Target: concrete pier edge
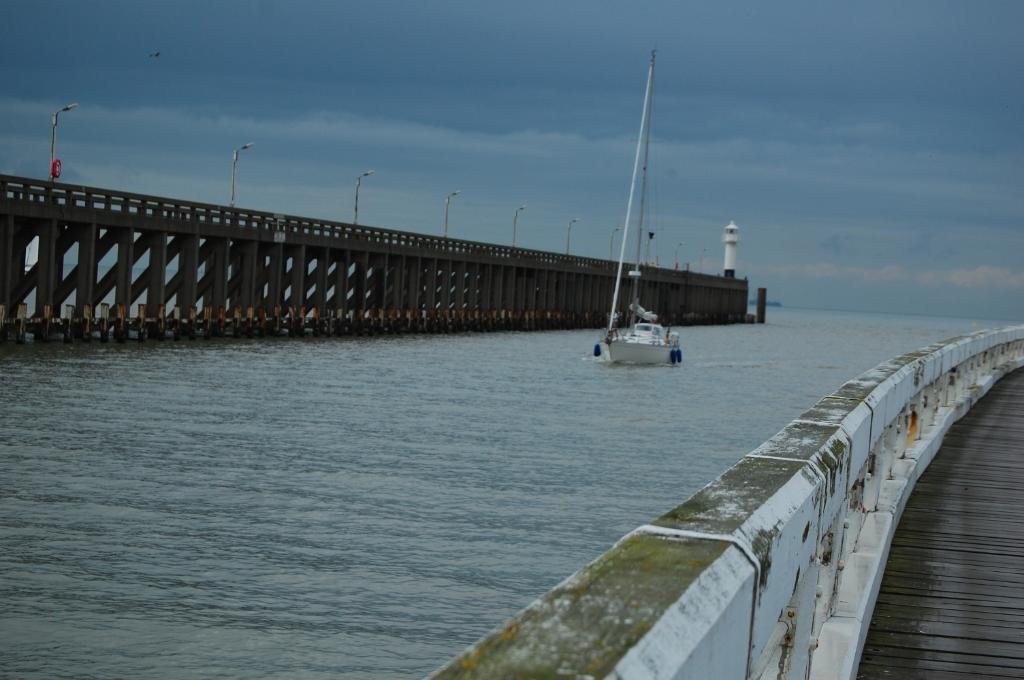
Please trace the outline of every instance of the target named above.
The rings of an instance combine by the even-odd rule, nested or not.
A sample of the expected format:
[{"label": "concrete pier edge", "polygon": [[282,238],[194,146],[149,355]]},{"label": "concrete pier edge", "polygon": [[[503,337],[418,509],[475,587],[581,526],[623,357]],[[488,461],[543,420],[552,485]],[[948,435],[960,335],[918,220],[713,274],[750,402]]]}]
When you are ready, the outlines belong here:
[{"label": "concrete pier edge", "polygon": [[621,539],[613,547],[437,671],[434,678],[579,677],[854,678],[894,528],[915,482],[938,448],[946,431],[1002,376],[1024,366],[1024,325],[960,336],[889,360],[842,385],[681,505]]}]

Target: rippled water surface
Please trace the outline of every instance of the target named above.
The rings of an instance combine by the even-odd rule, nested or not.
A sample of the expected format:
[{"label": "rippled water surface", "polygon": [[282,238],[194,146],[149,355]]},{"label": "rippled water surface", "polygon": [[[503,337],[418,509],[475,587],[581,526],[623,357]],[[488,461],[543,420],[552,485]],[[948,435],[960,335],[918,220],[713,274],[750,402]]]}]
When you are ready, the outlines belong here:
[{"label": "rippled water surface", "polygon": [[621,535],[686,498],[845,380],[897,354],[976,328],[971,321],[770,309],[768,325],[683,328],[685,363],[681,368],[610,367],[590,358],[597,331],[478,334],[347,339],[0,346],[0,672],[22,677],[416,677],[429,672],[604,550]]}]

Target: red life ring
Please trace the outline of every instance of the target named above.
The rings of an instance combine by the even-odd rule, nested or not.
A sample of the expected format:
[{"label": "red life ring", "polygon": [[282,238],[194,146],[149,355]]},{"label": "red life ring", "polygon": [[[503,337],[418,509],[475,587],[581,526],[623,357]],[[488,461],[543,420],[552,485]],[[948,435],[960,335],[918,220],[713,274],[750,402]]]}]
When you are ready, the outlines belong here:
[{"label": "red life ring", "polygon": [[55,179],[60,177],[62,169],[62,163],[60,159],[55,158],[52,162],[50,171],[51,177]]}]

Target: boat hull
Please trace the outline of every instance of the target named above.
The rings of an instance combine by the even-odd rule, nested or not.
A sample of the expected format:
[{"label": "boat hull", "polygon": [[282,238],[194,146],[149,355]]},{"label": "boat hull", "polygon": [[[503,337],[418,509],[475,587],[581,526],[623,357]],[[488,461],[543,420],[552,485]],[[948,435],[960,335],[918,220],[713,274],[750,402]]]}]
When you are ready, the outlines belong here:
[{"label": "boat hull", "polygon": [[604,342],[604,346],[608,361],[615,363],[648,364],[671,364],[671,350],[675,348],[669,345],[661,344],[652,344],[618,341]]}]

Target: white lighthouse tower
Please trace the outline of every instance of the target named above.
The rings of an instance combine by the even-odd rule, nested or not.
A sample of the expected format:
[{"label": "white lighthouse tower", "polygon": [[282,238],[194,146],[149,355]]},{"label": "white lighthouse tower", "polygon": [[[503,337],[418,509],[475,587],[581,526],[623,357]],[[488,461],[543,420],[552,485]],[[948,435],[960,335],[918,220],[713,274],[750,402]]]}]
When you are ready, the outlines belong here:
[{"label": "white lighthouse tower", "polygon": [[735,278],[736,258],[737,245],[739,241],[739,228],[732,220],[724,229],[723,242],[725,244],[724,249],[724,277],[729,278]]}]

